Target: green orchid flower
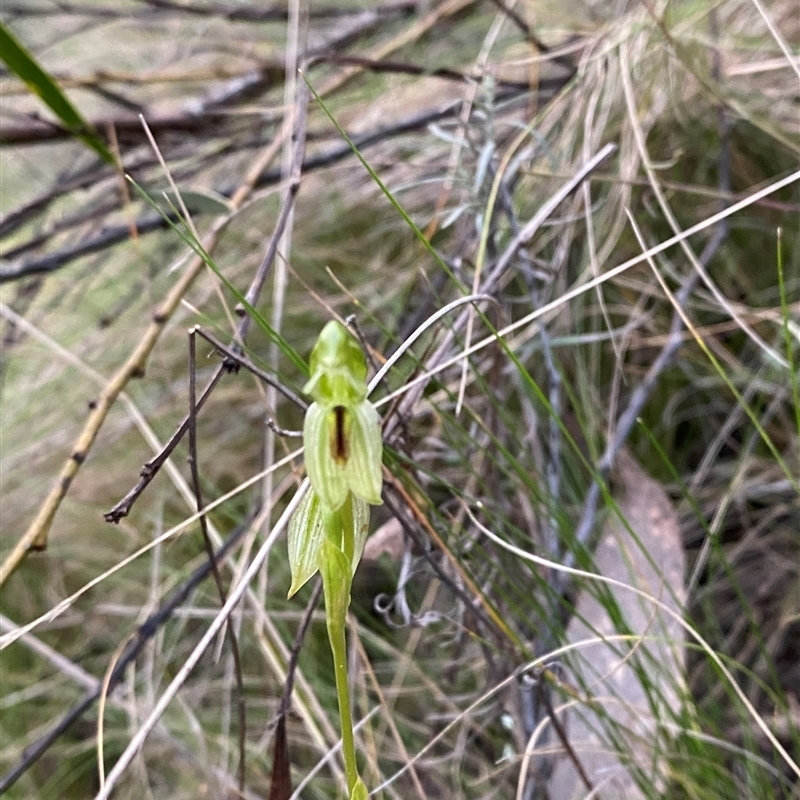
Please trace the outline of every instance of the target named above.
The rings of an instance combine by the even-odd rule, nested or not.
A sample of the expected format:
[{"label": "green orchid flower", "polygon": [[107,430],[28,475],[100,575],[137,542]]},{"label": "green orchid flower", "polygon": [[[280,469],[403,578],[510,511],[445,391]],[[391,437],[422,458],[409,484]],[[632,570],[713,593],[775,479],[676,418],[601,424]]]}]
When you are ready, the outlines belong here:
[{"label": "green orchid flower", "polygon": [[367,398],[367,362],[361,347],[353,335],[338,321],[330,321],[323,329],[311,353],[310,362],[311,377],[303,389],[316,401],[307,409],[304,426],[305,463],[311,486],[289,525],[289,557],[292,576],[291,596],[318,571],[322,543],[327,538],[342,552],[350,566],[351,580],[361,556],[369,524],[369,504],[381,504],[383,445],[378,414]]},{"label": "green orchid flower", "polygon": [[381,504],[383,444],[378,414],[368,399],[366,358],[356,339],[338,321],[331,321],[322,330],[310,358],[310,378],[303,390],[315,400],[306,412],[303,433],[306,465],[310,486],[289,523],[288,547],[292,581],[289,597],[303,586],[317,571],[321,571],[325,601],[327,629],[333,655],[342,733],[342,746],[348,790],[351,800],[365,800],[368,793],[358,774],[347,674],[346,619],[353,576],[361,557],[368,532],[370,505]]},{"label": "green orchid flower", "polygon": [[378,414],[367,398],[367,362],[359,343],[342,324],[334,320],[324,327],[311,354],[310,361],[311,378],[303,388],[315,401],[305,413],[304,436],[306,469],[312,486],[326,510],[334,511],[342,506],[350,492],[372,505],[381,505],[382,471],[382,439]]}]

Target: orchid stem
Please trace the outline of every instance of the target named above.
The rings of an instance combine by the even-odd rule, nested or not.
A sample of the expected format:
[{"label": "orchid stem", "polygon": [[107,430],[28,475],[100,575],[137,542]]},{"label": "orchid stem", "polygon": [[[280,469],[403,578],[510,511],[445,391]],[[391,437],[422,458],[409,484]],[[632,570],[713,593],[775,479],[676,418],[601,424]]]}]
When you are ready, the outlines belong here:
[{"label": "orchid stem", "polygon": [[[330,542],[342,542],[344,552],[339,551],[349,568],[344,572],[321,570],[323,581],[336,584],[324,586],[326,602],[326,622],[333,659],[342,735],[342,747],[348,791],[348,795],[352,796],[354,788],[359,778],[356,757],[349,688],[346,639],[346,618],[350,600],[351,581],[349,567],[353,555],[354,523],[351,504],[348,499],[342,508],[326,517],[327,535]],[[339,581],[333,577],[338,574]]]},{"label": "orchid stem", "polygon": [[333,655],[338,703],[341,723],[342,741],[342,746],[348,790],[348,794],[351,795],[358,779],[358,775],[350,700],[345,629],[345,619],[333,619],[329,616],[327,625],[330,644]]}]

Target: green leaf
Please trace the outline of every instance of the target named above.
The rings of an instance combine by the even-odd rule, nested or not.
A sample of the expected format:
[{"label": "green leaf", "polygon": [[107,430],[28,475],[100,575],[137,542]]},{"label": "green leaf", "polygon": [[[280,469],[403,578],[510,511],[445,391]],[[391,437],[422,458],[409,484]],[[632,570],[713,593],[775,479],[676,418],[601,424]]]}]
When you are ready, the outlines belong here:
[{"label": "green leaf", "polygon": [[60,120],[65,128],[90,147],[107,163],[113,164],[115,160],[100,138],[96,136],[89,125],[62,92],[53,78],[43,69],[26,49],[13,35],[4,24],[0,21],[0,57],[10,71],[17,75],[51,110]]},{"label": "green leaf", "polygon": [[350,576],[352,580],[362,556],[369,530],[370,508],[369,504],[360,498],[351,494],[352,510],[352,518],[354,545],[352,555]]},{"label": "green leaf", "polygon": [[427,238],[424,233],[414,222],[409,214],[398,201],[363,156],[357,146],[334,116],[318,93],[311,84],[307,75],[303,72],[303,78],[316,101],[378,187],[412,231],[416,237],[444,271],[463,292],[467,293],[468,289],[451,270]]},{"label": "green leaf", "polygon": [[349,527],[352,551],[349,574],[351,580],[360,561],[368,534],[370,513],[369,505],[363,500],[351,494],[339,510],[332,513],[325,512],[313,488],[309,489],[290,521],[288,532],[288,551],[292,582],[288,597],[293,595],[318,571],[322,544],[326,537],[347,556],[345,544],[346,533],[342,528]]},{"label": "green leaf", "polygon": [[319,560],[319,552],[326,534],[326,528],[321,510],[319,498],[312,488],[310,487],[290,521],[288,532],[288,551],[292,582],[287,597],[294,595],[317,571]]},{"label": "green leaf", "polygon": [[350,565],[344,553],[327,537],[325,537],[319,555],[319,567],[322,577],[326,611],[326,615],[329,626],[343,626],[346,618],[347,609],[350,603],[350,588],[351,584]]},{"label": "green leaf", "polygon": [[365,785],[359,776],[350,796],[350,800],[367,800],[368,796],[368,791]]}]

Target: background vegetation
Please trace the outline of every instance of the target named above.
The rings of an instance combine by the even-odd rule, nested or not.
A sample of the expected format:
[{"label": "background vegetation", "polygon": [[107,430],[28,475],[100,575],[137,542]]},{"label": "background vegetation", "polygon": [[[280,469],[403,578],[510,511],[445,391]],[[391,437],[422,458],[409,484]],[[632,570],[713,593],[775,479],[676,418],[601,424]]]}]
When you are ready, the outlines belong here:
[{"label": "background vegetation", "polygon": [[[2,339],[1,555],[6,565],[53,488],[64,487],[44,551],[26,553],[0,592],[0,784],[9,798],[93,798],[108,773],[197,645],[222,605],[207,565],[184,440],[117,526],[103,521],[190,409],[187,330],[197,325],[229,347],[242,323],[236,307],[264,262],[267,282],[248,297],[262,317],[240,342],[243,357],[297,396],[305,379],[288,346],[304,359],[326,319],[353,315],[377,367],[434,312],[471,292],[492,298],[456,308],[423,334],[377,390],[387,443],[385,504],[372,517],[377,531],[358,574],[350,643],[363,778],[379,796],[433,798],[621,796],[747,798],[800,797],[800,394],[796,359],[800,337],[800,19],[795,2],[750,0],[652,2],[320,2],[284,6],[228,1],[8,2],[1,19],[62,87],[116,157],[116,168],[64,129],[22,82],[4,71],[0,164]],[[244,797],[268,796],[287,664],[313,585],[289,602],[285,542],[279,536],[234,616],[241,670],[225,637],[214,638],[115,787],[114,798],[236,798],[243,743]],[[224,371],[197,419],[197,460],[204,502],[213,546],[234,537],[219,561],[222,586],[230,591],[269,536],[303,474],[295,442],[265,423],[297,430],[303,408],[244,368]],[[324,626],[316,609],[300,651],[286,731],[293,787],[315,771],[301,796],[327,799],[341,792],[336,705]],[[197,392],[225,363],[211,343],[197,342]],[[83,701],[87,708],[29,764],[27,752]],[[566,571],[562,567],[613,577],[650,598]],[[582,747],[572,704],[593,731],[593,748]],[[189,245],[200,240],[213,259],[215,271]],[[297,66],[324,103],[307,94]],[[98,435],[80,441],[89,419]]]}]

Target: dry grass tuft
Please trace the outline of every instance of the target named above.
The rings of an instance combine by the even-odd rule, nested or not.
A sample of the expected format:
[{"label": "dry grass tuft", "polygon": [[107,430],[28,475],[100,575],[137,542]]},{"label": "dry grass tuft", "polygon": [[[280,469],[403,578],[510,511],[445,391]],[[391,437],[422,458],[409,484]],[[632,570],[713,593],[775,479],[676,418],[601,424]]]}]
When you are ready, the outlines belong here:
[{"label": "dry grass tuft", "polygon": [[[417,342],[380,389],[392,478],[376,521],[395,546],[360,568],[351,635],[355,709],[365,781],[388,798],[543,798],[557,750],[574,766],[579,759],[553,709],[577,701],[607,726],[602,736],[641,797],[788,798],[800,787],[800,652],[800,397],[797,368],[800,321],[800,192],[796,177],[712,226],[707,220],[797,170],[800,24],[792,2],[508,4],[461,1],[311,6],[307,31],[252,5],[128,2],[111,7],[4,4],[3,17],[118,151],[123,168],[169,214],[167,178],[136,116],[143,112],[201,237],[217,229],[212,255],[224,281],[205,265],[162,326],[143,375],[127,380],[56,513],[47,551],[27,555],[2,588],[0,766],[7,782],[26,750],[101,682],[127,639],[205,564],[183,442],[117,528],[102,520],[188,411],[187,329],[198,325],[228,345],[239,322],[233,291],[247,292],[288,199],[290,157],[277,140],[294,104],[283,97],[287,44],[314,53],[303,72],[375,173],[437,251],[438,263],[313,101],[308,112],[303,173],[281,252],[254,305],[303,358],[326,318],[353,314],[377,362],[398,348],[429,315],[468,292],[491,294],[493,302],[459,307]],[[5,559],[43,503],[103,387],[135,348],[191,261],[189,246],[123,178],[46,121],[22,85],[2,75],[2,334],[1,558]],[[631,644],[630,665],[655,709],[660,684],[642,654],[643,631],[595,580],[577,581],[562,566],[593,572],[595,540],[622,500],[614,469],[623,444],[677,509],[686,560],[684,619],[712,649],[686,637],[686,689],[663,714],[652,774],[636,759],[599,693],[559,651],[575,608],[592,595]],[[300,477],[294,439],[273,437],[264,420],[297,429],[303,410],[243,369],[223,376],[198,418],[198,461],[206,505],[231,494],[208,514],[213,540],[240,535],[220,565],[225,585],[234,586],[290,501]],[[236,676],[226,639],[205,651],[117,787],[115,797],[235,797],[239,763]],[[247,714],[245,798],[268,795],[273,734],[292,643],[309,594],[288,603],[284,545],[279,541],[235,614]],[[105,701],[102,739],[107,774],[218,614],[221,600],[211,581],[202,580],[156,625]],[[294,784],[310,778],[302,797],[335,798],[343,785],[336,754],[324,764],[339,735],[323,617],[315,614],[301,651],[287,730]],[[9,797],[84,798],[99,793],[96,704],[7,787]],[[298,394],[302,371],[253,323],[243,343],[244,356]],[[617,148],[521,242],[520,231],[609,142]],[[199,345],[198,388],[220,368],[218,353]],[[264,168],[239,208],[225,206],[261,156]],[[602,777],[586,774],[579,791],[605,797]],[[528,554],[556,562],[558,569],[531,563]]]}]

